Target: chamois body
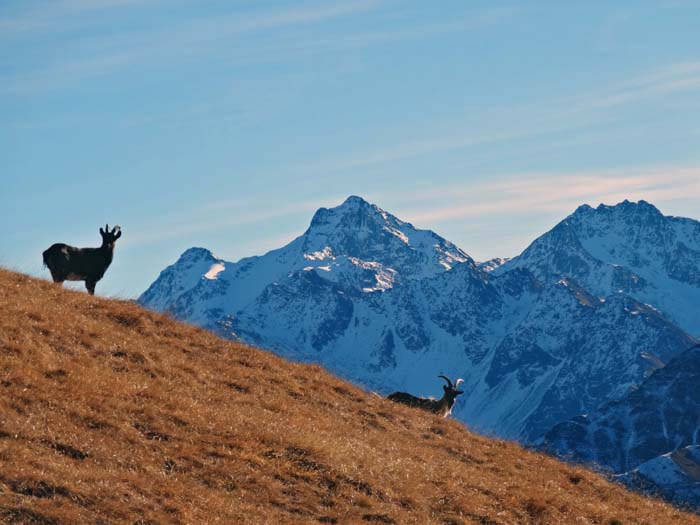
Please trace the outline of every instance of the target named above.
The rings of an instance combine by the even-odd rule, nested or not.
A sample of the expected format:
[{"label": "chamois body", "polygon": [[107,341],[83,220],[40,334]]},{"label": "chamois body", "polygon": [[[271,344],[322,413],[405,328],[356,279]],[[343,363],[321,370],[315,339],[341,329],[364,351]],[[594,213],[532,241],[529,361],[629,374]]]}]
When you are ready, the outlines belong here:
[{"label": "chamois body", "polygon": [[389,395],[388,399],[403,404],[428,411],[445,418],[450,415],[454,403],[457,396],[464,393],[456,387],[464,380],[459,378],[454,385],[447,376],[437,376],[446,380],[447,384],[443,386],[444,392],[442,398],[438,399],[418,397],[404,392],[396,392]]},{"label": "chamois body", "polygon": [[78,248],[61,243],[54,244],[43,253],[43,263],[50,271],[54,282],[61,284],[65,281],[85,281],[85,285],[89,294],[94,295],[95,284],[102,278],[113,259],[114,246],[116,241],[121,235],[120,226],[115,226],[111,232],[106,224],[105,230],[99,228],[103,241],[99,248]]}]

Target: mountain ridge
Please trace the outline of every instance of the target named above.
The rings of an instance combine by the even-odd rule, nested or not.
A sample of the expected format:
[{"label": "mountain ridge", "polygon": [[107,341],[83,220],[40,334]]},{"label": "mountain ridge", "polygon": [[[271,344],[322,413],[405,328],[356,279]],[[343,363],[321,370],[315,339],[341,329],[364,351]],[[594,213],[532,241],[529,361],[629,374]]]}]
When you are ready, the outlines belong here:
[{"label": "mountain ridge", "polygon": [[595,208],[583,205],[529,245],[523,252],[495,270],[496,275],[515,267],[528,267],[541,279],[551,279],[563,274],[575,279],[595,294],[603,296],[621,292],[631,294],[643,302],[653,304],[683,329],[696,336],[700,336],[700,320],[687,312],[700,303],[700,222],[692,219],[663,215],[656,207],[644,200],[634,203],[626,200],[615,206],[602,204]]}]

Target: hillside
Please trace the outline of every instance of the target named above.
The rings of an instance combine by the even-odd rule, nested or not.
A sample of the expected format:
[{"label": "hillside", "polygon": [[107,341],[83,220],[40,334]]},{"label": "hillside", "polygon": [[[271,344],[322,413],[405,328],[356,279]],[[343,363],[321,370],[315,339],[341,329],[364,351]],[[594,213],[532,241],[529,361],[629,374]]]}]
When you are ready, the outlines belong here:
[{"label": "hillside", "polygon": [[513,444],[473,435],[460,424],[391,403],[331,376],[318,366],[293,364],[262,351],[217,338],[204,330],[181,324],[129,302],[108,300],[60,289],[47,282],[0,269],[0,522],[13,524],[134,523],[261,523],[573,524],[700,524],[700,517],[683,513],[666,504],[633,494],[587,470],[566,465]]}]

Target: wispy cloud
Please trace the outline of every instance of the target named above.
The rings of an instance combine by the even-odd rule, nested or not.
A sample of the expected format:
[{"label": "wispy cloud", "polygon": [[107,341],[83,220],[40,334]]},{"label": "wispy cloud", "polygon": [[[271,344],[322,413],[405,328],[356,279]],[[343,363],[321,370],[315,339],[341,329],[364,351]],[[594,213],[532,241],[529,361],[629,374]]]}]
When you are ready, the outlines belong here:
[{"label": "wispy cloud", "polygon": [[61,24],[66,24],[71,28],[75,23],[75,16],[122,8],[150,5],[154,5],[157,0],[54,0],[46,3],[34,4],[27,2],[22,3],[22,7],[15,13],[0,19],[0,36],[4,37],[21,35],[28,32],[51,29],[62,29]]},{"label": "wispy cloud", "polygon": [[587,93],[568,102],[572,112],[587,111],[597,109],[608,109],[613,107],[658,95],[700,89],[700,61],[677,63],[643,72],[627,80],[610,87],[606,90],[598,93]]},{"label": "wispy cloud", "polygon": [[[372,10],[383,4],[381,0],[354,0],[346,2],[327,2],[283,9],[248,11],[233,11],[221,14],[187,18],[174,23],[161,16],[146,29],[135,29],[128,24],[117,31],[110,31],[105,35],[81,35],[79,49],[24,70],[0,77],[3,85],[1,91],[11,94],[24,94],[45,91],[71,85],[87,78],[117,72],[129,67],[140,65],[162,66],[170,62],[181,63],[206,53],[226,53],[235,55],[241,44],[234,39],[243,35],[260,31],[285,30],[308,24],[328,21]],[[90,27],[95,23],[94,19],[80,17],[111,8],[128,7],[152,8],[154,4],[140,0],[99,0],[94,3],[80,0],[67,0],[38,8],[34,7],[0,21],[0,39],[16,45],[24,34],[59,32]]]},{"label": "wispy cloud", "polygon": [[[676,203],[700,199],[700,166],[660,166],[652,168],[627,168],[614,170],[559,172],[522,172],[506,174],[486,182],[428,186],[405,191],[377,192],[364,195],[370,200],[421,228],[467,232],[474,229],[487,230],[500,239],[508,239],[508,245],[500,255],[515,255],[513,246],[521,249],[539,233],[540,222],[532,222],[532,216],[548,217],[545,226],[550,227],[581,205],[615,204],[624,200],[645,200],[674,209]],[[270,235],[239,243],[233,242],[226,250],[238,256],[257,254],[284,245],[302,232],[308,224],[314,211],[323,206],[336,206],[348,195],[329,195],[325,197],[288,203],[251,199],[220,200],[181,214],[189,219],[162,220],[158,225],[149,224],[148,230],[155,233],[131,234],[128,245],[140,245],[196,235],[209,235],[224,230],[245,227],[259,228],[265,224],[279,224]],[[483,248],[459,238],[452,238],[469,251],[474,249],[479,253]],[[513,228],[519,224],[528,224],[530,229]],[[297,231],[289,230],[290,222],[298,225]],[[502,223],[505,216],[507,224]]]},{"label": "wispy cloud", "polygon": [[[322,21],[372,10],[381,4],[380,0],[356,0],[342,3],[325,3],[307,7],[297,8],[289,10],[271,11],[255,14],[244,19],[234,26],[237,31],[248,31],[266,29]],[[218,28],[222,27],[219,22],[213,22]]]},{"label": "wispy cloud", "polygon": [[700,166],[665,166],[648,169],[638,168],[584,172],[519,173],[506,175],[493,181],[482,183],[453,185],[395,195],[394,199],[406,219],[426,227],[433,225],[470,219],[477,217],[486,222],[492,217],[506,214],[515,221],[520,217],[532,214],[552,213],[563,216],[584,203],[595,205],[602,203],[615,204],[625,199],[636,200],[644,199],[654,203],[660,203],[700,198]]},{"label": "wispy cloud", "polygon": [[490,130],[470,130],[431,137],[393,144],[368,151],[359,152],[346,156],[304,164],[296,167],[296,171],[303,173],[314,172],[335,172],[383,164],[415,157],[474,146],[507,141],[553,131],[558,128],[550,126],[542,128],[534,122],[526,128],[512,129],[506,131]]},{"label": "wispy cloud", "polygon": [[[308,31],[307,24],[318,24],[374,11],[379,14],[386,0],[353,0],[344,2],[330,2],[264,11],[233,11],[215,16],[201,16],[172,24],[163,22],[147,28],[110,32],[106,35],[81,35],[79,52],[4,77],[0,90],[10,94],[30,94],[63,88],[90,77],[116,73],[132,67],[176,63],[180,67],[190,61],[203,58],[219,60],[226,67],[292,61],[321,54],[330,55],[344,51],[411,39],[432,38],[438,35],[483,28],[515,16],[520,12],[520,8],[506,7],[482,9],[466,15],[435,23],[393,23],[389,29],[369,30],[357,25],[337,31]],[[5,22],[5,29],[29,30],[36,29],[46,30],[46,26],[62,27],[61,22],[69,27],[81,27],[74,18],[65,16],[69,10],[53,8],[50,13],[35,13]],[[246,42],[241,38],[252,33],[268,33],[272,31],[275,37]],[[110,5],[137,4],[139,0],[101,0],[105,8]],[[383,15],[400,18],[401,10],[385,11]],[[4,33],[0,25],[0,38]],[[13,33],[4,30],[5,36]]]},{"label": "wispy cloud", "polygon": [[[292,8],[250,12],[237,12],[232,14],[195,20],[193,25],[185,27],[210,37],[216,37],[224,33],[260,30],[316,22],[365,11],[376,7],[380,0],[354,0],[348,2],[324,3]],[[6,36],[29,31],[49,28],[60,30],[77,25],[74,17],[117,9],[152,8],[159,0],[57,0],[51,2],[22,9],[0,21],[0,31]]]},{"label": "wispy cloud", "polygon": [[210,202],[189,210],[179,210],[177,214],[160,220],[157,224],[149,223],[148,227],[140,229],[143,233],[134,233],[122,244],[141,245],[201,234],[211,234],[229,229],[247,226],[259,226],[266,223],[275,222],[282,223],[284,219],[296,216],[301,219],[300,224],[307,223],[313,213],[322,206],[333,206],[342,201],[346,196],[328,196],[312,200],[285,202],[274,202],[267,196],[263,198],[229,199]]},{"label": "wispy cloud", "polygon": [[[549,100],[522,106],[515,105],[507,108],[496,107],[481,122],[492,123],[487,129],[464,128],[464,124],[451,122],[448,130],[419,138],[376,146],[371,149],[336,156],[297,166],[296,170],[301,173],[316,172],[330,173],[385,164],[422,156],[494,143],[507,142],[549,134],[586,128],[592,123],[605,121],[612,118],[607,110],[629,103],[644,101],[658,95],[666,95],[686,91],[700,91],[700,62],[683,62],[639,73],[628,80],[597,90],[555,100]],[[605,135],[598,133],[598,140],[604,140]]]}]

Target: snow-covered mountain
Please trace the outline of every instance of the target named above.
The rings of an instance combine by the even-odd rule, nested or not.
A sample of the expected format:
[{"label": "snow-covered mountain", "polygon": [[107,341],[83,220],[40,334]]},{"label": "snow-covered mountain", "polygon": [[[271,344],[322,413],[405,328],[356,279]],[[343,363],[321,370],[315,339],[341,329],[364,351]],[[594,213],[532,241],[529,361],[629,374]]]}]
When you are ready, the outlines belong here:
[{"label": "snow-covered mountain", "polygon": [[[483,394],[488,413],[498,413],[500,407],[513,405],[513,410],[503,413],[499,419],[489,425],[501,434],[533,443],[553,425],[575,414],[590,412],[604,402],[623,395],[638,384],[654,369],[694,343],[693,339],[653,309],[624,294],[617,294],[602,298],[596,298],[567,277],[557,282],[542,284],[540,290],[526,299],[526,313],[521,319],[506,308],[504,315],[506,322],[518,320],[507,328],[503,338],[497,342],[485,381],[491,388]],[[520,425],[515,418],[519,413],[526,417]],[[506,386],[509,393],[502,400],[499,395]]]},{"label": "snow-covered mountain", "polygon": [[589,415],[577,417],[555,425],[544,437],[544,449],[577,462],[592,463],[608,468],[617,473],[623,473],[622,480],[635,486],[660,491],[672,499],[700,505],[700,401],[700,345],[696,345],[677,356],[652,374],[638,387],[619,399],[607,403]]},{"label": "snow-covered mountain", "polygon": [[312,272],[323,277],[324,281],[365,293],[392,289],[396,281],[417,279],[435,275],[451,269],[454,264],[466,263],[474,268],[475,262],[457,247],[430,231],[419,230],[358,197],[352,195],[342,205],[332,209],[321,208],[316,212],[307,231],[285,247],[269,252],[265,256],[245,258],[234,264],[219,259],[206,249],[192,248],[183,253],[175,265],[168,267],[138,300],[153,309],[173,311],[182,317],[201,323],[219,320],[213,309],[220,308],[227,313],[235,313],[252,302],[272,283],[277,283],[289,277],[292,272]]},{"label": "snow-covered mountain", "polygon": [[[700,252],[700,226],[696,221],[666,217],[644,202],[596,208],[583,207],[533,243],[520,257],[478,264],[463,251],[431,231],[420,230],[360,198],[351,197],[335,208],[318,210],[305,233],[281,249],[234,263],[222,260],[200,247],[185,251],[176,263],[165,269],[138,301],[147,306],[216,331],[226,337],[238,338],[295,359],[319,362],[341,375],[382,393],[401,388],[423,396],[441,393],[437,373],[464,377],[466,395],[461,397],[453,414],[480,430],[533,443],[556,423],[588,411],[637,387],[648,374],[696,342],[687,332],[698,333],[698,322],[670,299],[680,290],[683,294],[682,304],[700,306],[700,288],[696,284],[698,266],[692,255]],[[677,258],[666,257],[665,249],[672,249]]]},{"label": "snow-covered mountain", "polygon": [[696,313],[700,300],[700,222],[691,219],[665,216],[654,206],[644,201],[636,203],[625,201],[615,206],[600,205],[596,209],[584,204],[549,232],[534,241],[522,254],[495,269],[496,274],[515,268],[528,268],[540,280],[558,280],[562,275],[573,279],[590,293],[599,297],[621,293],[630,295],[642,303],[652,305],[682,329],[696,336],[700,335],[700,316]]}]

